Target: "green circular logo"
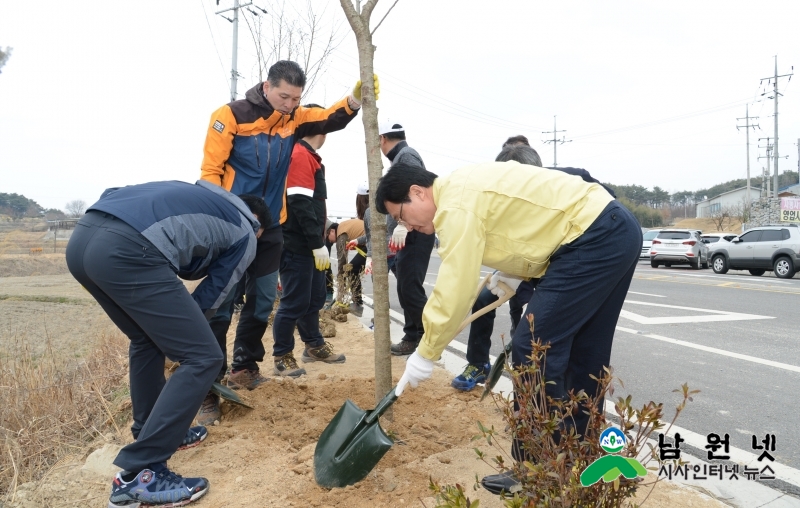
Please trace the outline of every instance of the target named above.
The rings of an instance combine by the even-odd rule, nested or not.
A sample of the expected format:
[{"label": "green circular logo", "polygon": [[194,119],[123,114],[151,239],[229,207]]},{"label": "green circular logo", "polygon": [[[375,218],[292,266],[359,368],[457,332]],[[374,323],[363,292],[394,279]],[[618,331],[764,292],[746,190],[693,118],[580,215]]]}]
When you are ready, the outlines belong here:
[{"label": "green circular logo", "polygon": [[609,454],[614,454],[619,452],[626,446],[626,438],[623,432],[615,427],[610,427],[601,432],[599,443],[602,449]]}]

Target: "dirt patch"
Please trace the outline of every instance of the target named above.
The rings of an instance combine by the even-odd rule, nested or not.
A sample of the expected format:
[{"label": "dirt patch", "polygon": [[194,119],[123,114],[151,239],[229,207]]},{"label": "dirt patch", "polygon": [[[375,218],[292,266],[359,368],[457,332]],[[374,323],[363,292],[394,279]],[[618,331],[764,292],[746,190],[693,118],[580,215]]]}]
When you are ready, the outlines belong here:
[{"label": "dirt patch", "polygon": [[[202,475],[210,479],[212,487],[197,507],[279,507],[296,506],[365,508],[414,506],[431,508],[436,505],[428,489],[429,477],[442,483],[463,485],[472,501],[478,499],[482,507],[502,507],[500,500],[482,489],[472,490],[476,478],[495,471],[475,457],[473,446],[492,452],[484,443],[470,441],[477,432],[476,421],[502,429],[506,426],[491,400],[480,402],[480,392],[462,393],[450,388],[451,373],[436,368],[433,378],[416,390],[409,390],[394,404],[394,421],[383,420],[381,425],[395,436],[396,444],[363,482],[349,488],[328,490],[316,486],[313,473],[313,453],[317,438],[346,398],[367,409],[375,406],[373,335],[351,316],[349,321],[337,324],[337,337],[330,339],[337,351],[348,355],[345,365],[305,364],[308,374],[297,380],[273,378],[268,360],[262,368],[272,379],[256,390],[242,394],[256,409],[248,410],[224,404],[221,424],[209,428],[209,438],[199,447],[177,453],[169,463],[174,470],[187,476]],[[65,458],[45,474],[45,480],[20,485],[9,498],[8,506],[29,508],[46,506],[73,507],[106,507],[113,467],[98,462],[98,455],[110,460],[115,454],[106,447],[119,447],[131,439],[125,427],[121,435],[107,433],[104,440]],[[35,277],[28,281],[12,281],[0,290],[20,295],[49,294],[80,300],[85,298],[79,285],[67,278],[50,278],[52,286],[43,286],[45,280]],[[675,506],[677,496],[688,501],[681,506],[724,506],[694,491],[662,482],[647,504],[657,508]],[[60,333],[53,335],[58,339],[87,337],[87,330],[77,328],[82,313],[59,316]],[[16,317],[29,325],[35,311],[24,312],[25,306],[47,305],[84,312],[99,306],[23,301],[14,301],[23,312]],[[398,380],[406,363],[403,358],[393,358],[393,378]],[[295,355],[300,355],[303,343],[298,340]],[[105,448],[87,461],[90,451]],[[269,350],[271,333],[268,329],[265,342]],[[235,322],[227,343],[232,344]]]}]

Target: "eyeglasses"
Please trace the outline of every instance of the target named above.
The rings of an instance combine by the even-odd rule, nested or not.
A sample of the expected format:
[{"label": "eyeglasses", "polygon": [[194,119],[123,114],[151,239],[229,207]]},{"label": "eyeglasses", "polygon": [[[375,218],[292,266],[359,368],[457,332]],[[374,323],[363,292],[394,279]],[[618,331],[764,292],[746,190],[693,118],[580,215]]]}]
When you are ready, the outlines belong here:
[{"label": "eyeglasses", "polygon": [[403,220],[402,216],[403,212],[403,202],[401,202],[401,204],[397,220],[397,222],[407,228],[408,224]]}]

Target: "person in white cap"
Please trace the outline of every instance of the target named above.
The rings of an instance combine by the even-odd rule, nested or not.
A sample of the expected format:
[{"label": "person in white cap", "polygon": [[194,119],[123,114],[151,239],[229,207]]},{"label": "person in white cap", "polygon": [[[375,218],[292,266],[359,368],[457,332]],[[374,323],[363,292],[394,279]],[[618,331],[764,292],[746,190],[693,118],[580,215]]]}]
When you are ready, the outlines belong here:
[{"label": "person in white cap", "polygon": [[[404,225],[398,224],[389,216],[387,220],[387,232],[390,236],[390,248],[398,251],[395,263],[395,274],[397,278],[397,293],[400,304],[403,309],[405,321],[403,338],[400,343],[391,346],[391,354],[396,355],[408,355],[414,352],[424,332],[422,320],[422,313],[427,301],[427,296],[423,286],[431,254],[435,241],[435,235],[422,233],[418,231],[409,231]],[[390,118],[385,118],[379,125],[380,145],[382,153],[390,160],[393,166],[398,163],[422,169],[426,169],[420,154],[406,143],[405,128],[401,123]]]}]

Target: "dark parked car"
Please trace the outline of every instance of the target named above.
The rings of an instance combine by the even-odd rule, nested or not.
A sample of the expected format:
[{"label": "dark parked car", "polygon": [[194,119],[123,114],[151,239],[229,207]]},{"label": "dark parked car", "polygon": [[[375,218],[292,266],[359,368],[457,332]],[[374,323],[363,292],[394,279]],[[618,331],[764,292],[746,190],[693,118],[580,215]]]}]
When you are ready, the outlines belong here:
[{"label": "dark parked car", "polygon": [[761,276],[767,271],[774,271],[776,276],[780,278],[792,278],[800,266],[800,228],[794,225],[779,225],[754,228],[735,238],[728,244],[720,245],[711,251],[711,264],[715,273],[724,274],[730,269],[748,270],[752,275]]}]

